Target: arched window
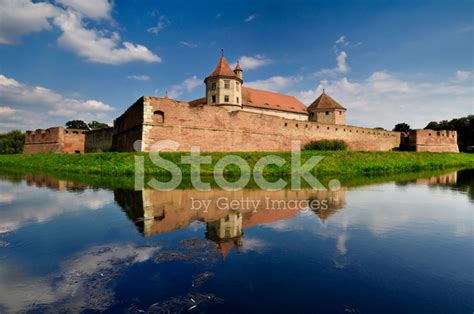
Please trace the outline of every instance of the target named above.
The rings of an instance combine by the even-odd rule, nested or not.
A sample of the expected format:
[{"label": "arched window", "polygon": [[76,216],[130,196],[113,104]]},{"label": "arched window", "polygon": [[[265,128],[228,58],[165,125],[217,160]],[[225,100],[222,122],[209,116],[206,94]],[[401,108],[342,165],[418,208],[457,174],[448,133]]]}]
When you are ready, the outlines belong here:
[{"label": "arched window", "polygon": [[154,112],[153,118],[154,122],[163,123],[164,123],[164,112],[159,110],[155,111]]}]

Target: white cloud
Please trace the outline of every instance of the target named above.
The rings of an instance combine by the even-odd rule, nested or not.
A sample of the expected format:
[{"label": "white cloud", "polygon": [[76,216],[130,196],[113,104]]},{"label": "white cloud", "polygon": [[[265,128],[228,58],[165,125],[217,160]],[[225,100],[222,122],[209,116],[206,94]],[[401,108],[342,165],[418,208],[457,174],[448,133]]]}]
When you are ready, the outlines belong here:
[{"label": "white cloud", "polygon": [[[91,1],[73,0],[57,0],[57,2],[67,7],[66,10],[46,2],[33,3],[29,0],[0,0],[0,44],[16,44],[22,36],[33,32],[52,29],[52,25],[57,26],[62,32],[58,40],[59,45],[92,62],[111,64],[121,64],[134,61],[155,62],[161,62],[160,57],[154,54],[145,46],[125,41],[121,42],[119,33],[105,30],[87,29],[83,20],[86,17],[95,19],[110,18],[112,4],[106,0]],[[51,25],[50,20],[54,20]]]},{"label": "white cloud", "polygon": [[16,111],[16,110],[10,107],[6,106],[7,107],[1,107],[0,105],[0,117],[3,116],[9,116],[15,113]]},{"label": "white cloud", "polygon": [[471,79],[472,75],[472,72],[468,71],[465,71],[459,70],[455,72],[455,79],[458,81],[465,81]]},{"label": "white cloud", "polygon": [[259,14],[253,13],[255,14],[252,14],[246,17],[244,21],[247,23],[252,21],[256,19],[258,16],[259,18]]},{"label": "white cloud", "polygon": [[[243,56],[239,57],[239,62],[243,70],[251,70],[259,68],[270,64],[274,61],[262,55],[248,56]],[[235,67],[237,63],[235,63],[231,65],[233,66],[231,67]]]},{"label": "white cloud", "polygon": [[131,75],[126,77],[129,79],[131,79],[141,81],[146,81],[150,80],[150,77],[147,75]]},{"label": "white cloud", "polygon": [[186,92],[190,92],[202,84],[202,80],[198,79],[197,78],[196,76],[192,76],[192,77],[185,79],[182,83],[172,86],[170,90],[168,92],[168,96],[171,98],[175,99],[179,97],[184,93]]},{"label": "white cloud", "polygon": [[253,88],[274,91],[280,91],[288,88],[292,86],[303,78],[296,76],[297,77],[291,76],[287,77],[283,76],[275,76],[269,78],[265,80],[259,80],[245,83],[245,86]]},{"label": "white cloud", "polygon": [[464,116],[472,113],[474,94],[474,87],[451,82],[440,82],[436,83],[404,80],[386,71],[376,71],[364,80],[352,81],[345,77],[332,80],[321,80],[315,89],[293,92],[289,92],[306,104],[312,103],[322,92],[323,87],[335,99],[348,109],[347,116],[349,124],[371,127],[384,127],[391,130],[396,123],[405,122],[416,128],[424,128],[428,122]]},{"label": "white cloud", "polygon": [[18,42],[21,36],[40,31],[52,29],[49,20],[49,19],[57,15],[60,10],[54,6],[48,3],[33,3],[28,0],[0,0],[0,44],[14,44]]},{"label": "white cloud", "polygon": [[346,42],[346,36],[344,35],[340,36],[335,42],[335,44],[343,47],[347,46],[349,44],[347,40]]},{"label": "white cloud", "polygon": [[54,19],[55,24],[63,31],[62,35],[58,39],[60,46],[72,51],[92,62],[111,64],[120,64],[134,61],[159,62],[162,60],[150,51],[144,46],[124,41],[120,47],[120,35],[114,31],[109,38],[104,36],[104,32],[100,32],[95,30],[89,30],[84,27],[83,23],[78,14],[68,10]]},{"label": "white cloud", "polygon": [[162,15],[159,18],[159,19],[155,26],[148,28],[147,31],[154,34],[158,34],[160,32],[166,27],[170,24],[170,23],[166,16]]},{"label": "white cloud", "polygon": [[191,42],[183,41],[181,41],[180,44],[189,48],[196,48],[198,45]]},{"label": "white cloud", "polygon": [[[80,119],[88,121],[95,120],[102,120],[111,121],[109,114],[115,109],[109,105],[97,100],[82,100],[66,97],[50,89],[39,86],[32,86],[24,84],[0,74],[0,108],[0,130],[5,131],[13,128],[28,129],[34,126],[35,129],[49,127],[64,124],[64,119]],[[57,118],[62,116],[62,120]]]},{"label": "white cloud", "polygon": [[85,16],[94,19],[110,18],[110,14],[112,9],[112,3],[107,0],[96,0],[92,1],[82,0],[56,0],[56,2],[60,3],[67,7],[71,8]]},{"label": "white cloud", "polygon": [[333,76],[337,74],[344,74],[349,72],[350,68],[346,62],[347,58],[347,54],[345,51],[341,51],[337,56],[336,60],[337,64],[335,68],[329,69],[323,69],[317,72],[316,75],[319,76]]}]

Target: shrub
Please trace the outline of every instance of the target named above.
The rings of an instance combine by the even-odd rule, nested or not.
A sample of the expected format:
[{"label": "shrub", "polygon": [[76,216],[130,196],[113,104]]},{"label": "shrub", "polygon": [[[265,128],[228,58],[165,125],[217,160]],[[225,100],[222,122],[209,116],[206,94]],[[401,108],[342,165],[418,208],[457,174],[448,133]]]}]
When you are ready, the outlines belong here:
[{"label": "shrub", "polygon": [[348,144],[341,140],[321,140],[319,141],[311,141],[304,145],[303,150],[325,150],[330,151],[343,150],[347,150]]},{"label": "shrub", "polygon": [[15,130],[4,134],[0,134],[0,154],[15,154],[22,153],[25,139],[25,135],[20,131],[19,130]]}]

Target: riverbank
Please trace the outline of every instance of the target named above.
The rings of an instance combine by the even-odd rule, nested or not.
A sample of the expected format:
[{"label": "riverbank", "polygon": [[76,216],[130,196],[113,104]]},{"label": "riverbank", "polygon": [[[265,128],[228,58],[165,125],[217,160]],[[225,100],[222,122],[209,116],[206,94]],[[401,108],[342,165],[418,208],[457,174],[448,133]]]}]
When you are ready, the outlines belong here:
[{"label": "riverbank", "polygon": [[[312,168],[311,172],[320,175],[365,175],[436,170],[451,168],[474,168],[474,154],[456,153],[428,153],[406,152],[367,152],[345,151],[301,151],[301,163],[304,163],[313,156],[325,157]],[[110,176],[127,176],[135,174],[135,156],[143,156],[145,174],[165,176],[169,174],[167,170],[155,165],[145,153],[96,153],[94,154],[45,154],[29,155],[25,154],[11,155],[0,155],[0,168],[47,173],[52,172],[57,172],[73,174],[88,174]],[[291,174],[291,154],[287,152],[271,153],[257,152],[249,153],[232,153],[246,160],[252,170],[260,158],[270,155],[274,155],[282,158],[287,162],[282,166],[270,165],[265,168],[264,175],[275,176],[287,176]],[[189,156],[189,153],[161,153],[160,156],[176,164],[185,176],[191,173],[189,164],[181,163],[181,156]],[[202,155],[211,157],[212,163],[201,165],[201,176],[212,176],[214,167],[217,161],[230,153],[203,153]],[[224,175],[238,175],[241,171],[235,166],[231,165],[225,168]]]}]

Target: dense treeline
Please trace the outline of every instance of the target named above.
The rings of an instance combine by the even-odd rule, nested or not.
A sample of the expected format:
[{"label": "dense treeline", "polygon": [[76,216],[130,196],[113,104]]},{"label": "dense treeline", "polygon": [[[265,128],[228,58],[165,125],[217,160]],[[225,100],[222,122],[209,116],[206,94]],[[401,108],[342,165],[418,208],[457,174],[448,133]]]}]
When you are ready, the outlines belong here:
[{"label": "dense treeline", "polygon": [[23,151],[24,144],[25,140],[25,134],[18,130],[14,130],[4,134],[0,134],[0,154],[15,154],[22,153]]},{"label": "dense treeline", "polygon": [[467,115],[469,116],[456,119],[449,120],[443,120],[439,122],[433,121],[428,124],[424,129],[443,130],[453,130],[457,131],[458,137],[458,143],[460,151],[474,151],[474,115]]}]

